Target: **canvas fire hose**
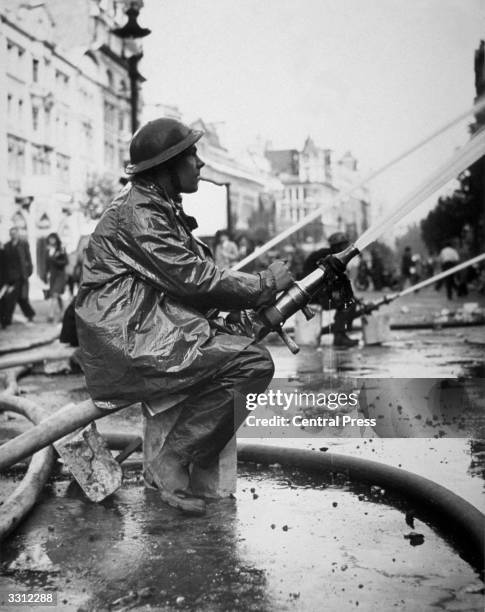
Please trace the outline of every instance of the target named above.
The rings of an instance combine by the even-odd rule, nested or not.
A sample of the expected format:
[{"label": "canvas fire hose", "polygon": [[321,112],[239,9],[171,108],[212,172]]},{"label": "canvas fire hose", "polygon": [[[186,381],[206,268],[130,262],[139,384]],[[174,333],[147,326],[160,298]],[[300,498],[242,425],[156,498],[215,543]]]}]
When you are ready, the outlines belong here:
[{"label": "canvas fire hose", "polygon": [[[368,315],[377,310],[382,306],[386,305],[399,298],[412,293],[416,292],[425,287],[435,283],[445,278],[482,261],[485,259],[485,252],[479,255],[457,265],[396,293],[385,295],[377,301],[359,304],[352,316],[352,320],[362,316]],[[331,333],[331,325],[322,327],[321,334]]]}]

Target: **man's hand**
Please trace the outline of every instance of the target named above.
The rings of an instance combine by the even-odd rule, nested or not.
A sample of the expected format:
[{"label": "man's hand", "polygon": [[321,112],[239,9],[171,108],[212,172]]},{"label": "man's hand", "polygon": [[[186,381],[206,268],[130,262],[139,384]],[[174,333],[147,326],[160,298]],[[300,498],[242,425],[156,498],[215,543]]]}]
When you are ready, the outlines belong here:
[{"label": "man's hand", "polygon": [[280,260],[276,260],[267,268],[272,274],[274,278],[277,291],[283,290],[289,287],[294,281],[293,277],[286,263]]}]

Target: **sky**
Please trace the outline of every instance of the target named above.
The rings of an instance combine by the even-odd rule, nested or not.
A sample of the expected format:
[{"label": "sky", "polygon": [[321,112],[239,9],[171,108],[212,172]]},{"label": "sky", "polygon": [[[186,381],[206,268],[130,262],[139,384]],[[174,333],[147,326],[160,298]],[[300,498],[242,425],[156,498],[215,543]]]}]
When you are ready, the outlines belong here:
[{"label": "sky", "polygon": [[[207,122],[220,122],[227,144],[233,147],[249,146],[257,138],[271,142],[274,148],[301,148],[308,134],[321,146],[334,150],[337,158],[349,149],[357,157],[363,174],[376,169],[473,105],[474,94],[474,52],[485,35],[485,2],[478,0],[146,0],[139,18],[140,25],[151,27],[152,34],[143,40],[145,54],[139,69],[147,79],[143,92],[148,117],[156,116],[156,103],[177,105],[188,122],[200,117]],[[380,207],[389,207],[468,139],[466,120],[371,186]]]}]

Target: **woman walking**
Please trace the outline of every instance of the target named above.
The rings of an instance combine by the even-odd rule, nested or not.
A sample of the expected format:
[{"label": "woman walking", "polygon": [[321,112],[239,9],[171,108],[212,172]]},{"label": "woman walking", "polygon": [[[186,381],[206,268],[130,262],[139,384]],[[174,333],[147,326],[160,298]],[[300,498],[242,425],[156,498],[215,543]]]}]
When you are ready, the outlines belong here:
[{"label": "woman walking", "polygon": [[48,321],[53,322],[55,318],[56,305],[58,309],[58,320],[62,322],[63,310],[63,305],[62,296],[65,290],[66,282],[66,268],[68,261],[67,255],[59,237],[57,233],[51,233],[47,238],[47,263],[46,268],[49,287],[49,293],[50,303]]}]

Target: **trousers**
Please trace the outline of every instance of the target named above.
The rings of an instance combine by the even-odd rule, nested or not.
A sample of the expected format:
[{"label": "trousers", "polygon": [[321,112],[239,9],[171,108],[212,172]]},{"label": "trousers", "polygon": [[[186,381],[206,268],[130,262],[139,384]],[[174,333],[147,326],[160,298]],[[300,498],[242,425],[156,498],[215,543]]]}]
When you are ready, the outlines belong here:
[{"label": "trousers", "polygon": [[2,310],[2,324],[7,325],[11,324],[14,311],[17,303],[20,307],[25,317],[30,320],[35,316],[35,312],[29,301],[29,283],[28,279],[17,279],[10,285],[13,285],[13,290],[4,297],[4,302]]},{"label": "trousers", "polygon": [[271,356],[265,347],[252,343],[228,361],[208,378],[199,382],[191,388],[189,397],[181,403],[179,415],[168,435],[162,448],[159,453],[159,457],[166,451],[177,454],[183,464],[193,463],[202,467],[209,467],[218,458],[219,454],[229,441],[248,414],[243,401],[237,398],[248,393],[260,393],[266,389],[274,375],[274,366]]}]

